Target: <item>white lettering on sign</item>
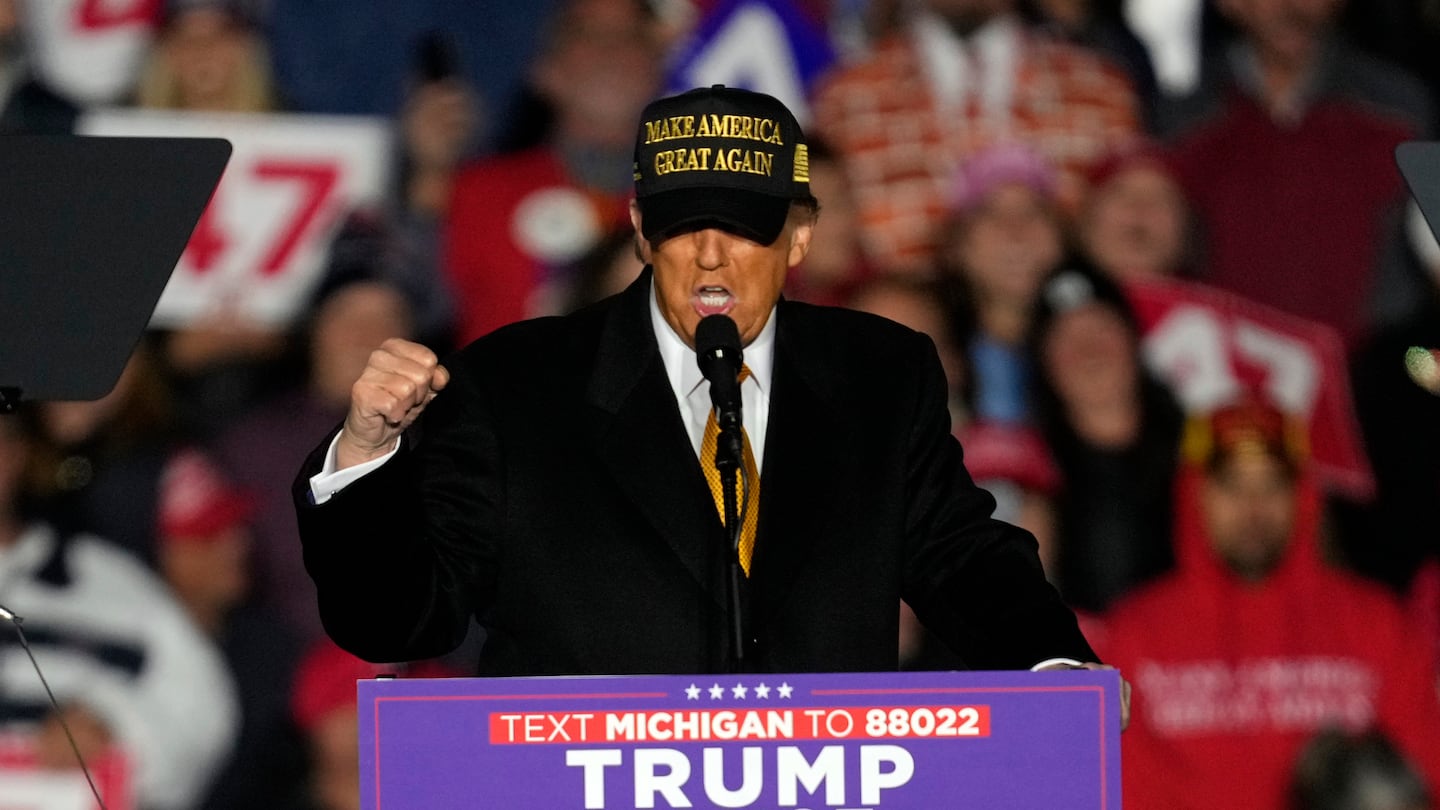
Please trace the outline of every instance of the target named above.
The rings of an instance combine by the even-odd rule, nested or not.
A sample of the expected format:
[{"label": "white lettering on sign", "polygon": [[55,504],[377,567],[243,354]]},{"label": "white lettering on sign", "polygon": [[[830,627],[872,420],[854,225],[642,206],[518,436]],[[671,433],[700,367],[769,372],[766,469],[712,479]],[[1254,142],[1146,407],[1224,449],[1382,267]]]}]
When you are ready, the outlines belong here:
[{"label": "white lettering on sign", "polygon": [[1264,390],[1283,410],[1309,415],[1321,390],[1321,364],[1308,345],[1243,318],[1223,319],[1212,310],[1200,307],[1180,306],[1160,321],[1145,338],[1143,351],[1147,364],[1171,384],[1186,410],[1202,413],[1234,400],[1243,389],[1236,372],[1236,363],[1253,366],[1262,374]]},{"label": "white lettering on sign", "polygon": [[[732,787],[725,782],[726,758],[734,756],[734,750],[708,746],[701,753],[701,774],[699,790],[692,783],[693,763],[685,751],[667,748],[638,748],[632,753],[632,801],[628,806],[636,808],[693,808],[694,798],[702,795],[712,805],[729,808],[751,807],[759,800],[766,784],[765,750],[757,747],[740,748],[741,776],[738,787]],[[812,797],[823,789],[825,806],[844,809],[846,803],[845,748],[837,745],[823,747],[812,762],[795,746],[784,746],[774,749],[774,780],[777,807],[799,808],[799,787]],[[862,745],[858,747],[859,800],[864,807],[880,807],[884,791],[900,788],[909,783],[915,774],[914,758],[906,748],[895,745]],[[584,807],[588,810],[605,810],[606,769],[623,765],[624,753],[622,749],[583,749],[566,751],[566,766],[582,768]]]}]

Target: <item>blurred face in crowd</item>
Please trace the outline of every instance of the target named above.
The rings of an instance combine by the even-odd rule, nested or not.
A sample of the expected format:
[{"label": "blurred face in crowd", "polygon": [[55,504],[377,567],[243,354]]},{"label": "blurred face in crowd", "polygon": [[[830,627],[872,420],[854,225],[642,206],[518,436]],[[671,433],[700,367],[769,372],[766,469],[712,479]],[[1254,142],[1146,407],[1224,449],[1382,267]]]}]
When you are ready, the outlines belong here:
[{"label": "blurred face in crowd", "polygon": [[1063,250],[1061,230],[1051,204],[1031,188],[1020,184],[1008,184],[995,189],[965,219],[954,257],[962,268],[981,305],[992,303],[1028,308],[1044,278],[1062,258]]},{"label": "blurred face in crowd", "polygon": [[169,24],[162,46],[177,76],[180,106],[185,109],[202,110],[224,110],[228,108],[251,41],[244,28],[227,12],[213,8],[198,8],[181,13]]},{"label": "blurred face in crowd", "polygon": [[1112,307],[1090,302],[1055,316],[1040,350],[1045,374],[1063,403],[1069,408],[1088,408],[1101,407],[1135,395],[1138,380],[1137,349],[1133,334],[1121,316]]},{"label": "blurred face in crowd", "polygon": [[1204,523],[1212,548],[1235,573],[1250,581],[1259,581],[1269,574],[1279,563],[1288,547],[1296,516],[1296,495],[1293,477],[1285,465],[1269,453],[1257,449],[1233,452],[1218,462],[1206,475],[1201,490],[1201,503]]},{"label": "blurred face in crowd", "polygon": [[661,78],[661,52],[656,28],[637,0],[572,0],[562,11],[550,47],[536,68],[536,84],[556,108],[562,124],[584,122],[584,131],[569,133],[576,137],[630,144],[642,108],[659,93]]},{"label": "blurred face in crowd", "polygon": [[1283,63],[1291,64],[1309,59],[1316,45],[1332,25],[1343,0],[1220,0],[1219,4],[1222,11],[1242,28],[1264,57]]},{"label": "blurred face in crowd", "polygon": [[221,616],[239,604],[249,588],[248,564],[251,536],[245,525],[237,523],[204,537],[167,537],[160,550],[160,565],[168,583],[182,602],[207,616]]},{"label": "blurred face in crowd", "polygon": [[379,282],[357,282],[340,289],[326,299],[315,314],[311,339],[312,387],[326,399],[339,403],[348,402],[352,385],[361,374],[372,352],[390,337],[409,337],[412,327],[410,306],[403,295],[391,285]]},{"label": "blurred face in crowd", "polygon": [[1178,185],[1163,171],[1144,163],[1123,170],[1093,192],[1081,228],[1081,235],[1090,256],[1104,272],[1116,279],[1156,277],[1173,274],[1177,270],[1184,244],[1186,227],[1186,208]]},{"label": "blurred face in crowd", "polygon": [[[806,208],[797,204],[779,237],[771,245],[762,245],[741,236],[713,227],[678,233],[653,244],[638,236],[642,259],[653,266],[657,304],[664,319],[688,346],[694,347],[695,329],[702,318],[711,314],[725,314],[736,322],[743,345],[749,345],[761,332],[779,298],[788,270],[796,265],[806,256],[813,233],[814,215]],[[632,202],[631,215],[637,234],[641,232],[640,212]]]}]

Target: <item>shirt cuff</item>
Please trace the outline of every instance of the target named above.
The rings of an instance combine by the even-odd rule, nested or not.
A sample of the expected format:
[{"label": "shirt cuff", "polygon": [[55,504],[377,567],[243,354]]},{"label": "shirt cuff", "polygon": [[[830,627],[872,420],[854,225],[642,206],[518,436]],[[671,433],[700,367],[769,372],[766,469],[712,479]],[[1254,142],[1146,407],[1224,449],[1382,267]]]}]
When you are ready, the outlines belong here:
[{"label": "shirt cuff", "polygon": [[336,451],[340,434],[337,432],[327,451],[321,471],[310,478],[311,499],[315,505],[324,504],[337,493],[388,461],[399,449],[400,440],[397,436],[394,447],[383,456],[337,471]]},{"label": "shirt cuff", "polygon": [[1047,659],[1036,664],[1031,667],[1029,671],[1036,672],[1048,669],[1054,667],[1064,666],[1067,668],[1083,668],[1084,664],[1074,659],[1064,657]]}]

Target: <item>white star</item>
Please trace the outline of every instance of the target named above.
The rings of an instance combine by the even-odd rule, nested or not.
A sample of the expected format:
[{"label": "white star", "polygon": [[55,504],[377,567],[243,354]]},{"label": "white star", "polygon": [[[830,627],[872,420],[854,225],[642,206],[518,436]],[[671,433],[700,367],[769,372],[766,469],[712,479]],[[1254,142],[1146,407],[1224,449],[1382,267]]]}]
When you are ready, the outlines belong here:
[{"label": "white star", "polygon": [[754,688],[754,694],[757,699],[768,699],[771,688],[762,682]]},{"label": "white star", "polygon": [[793,689],[788,683],[782,683],[777,689],[780,698],[786,699],[790,699]]},{"label": "white star", "polygon": [[731,690],[734,697],[738,699],[745,699],[748,689],[738,682],[737,685]]},{"label": "white star", "polygon": [[698,700],[701,690],[693,682],[688,688],[684,690],[687,696],[687,700]]},{"label": "white star", "polygon": [[712,700],[718,700],[722,698],[724,693],[724,688],[717,683],[708,690]]}]

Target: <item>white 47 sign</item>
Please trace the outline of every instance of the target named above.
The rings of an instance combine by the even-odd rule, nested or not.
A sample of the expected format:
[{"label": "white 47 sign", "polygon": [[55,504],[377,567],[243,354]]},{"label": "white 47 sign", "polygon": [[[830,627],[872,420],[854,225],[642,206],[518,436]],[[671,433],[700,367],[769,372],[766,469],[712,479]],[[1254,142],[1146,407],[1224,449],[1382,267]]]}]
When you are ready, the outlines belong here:
[{"label": "white 47 sign", "polygon": [[1260,388],[1267,397],[1288,412],[1309,416],[1315,404],[1322,378],[1321,365],[1312,348],[1301,341],[1241,317],[1225,318],[1210,308],[1182,306],[1172,311],[1145,336],[1145,356],[1148,364],[1169,381],[1187,411],[1204,412],[1236,399],[1246,390]]},{"label": "white 47 sign", "polygon": [[378,119],[287,115],[184,114],[107,111],[87,116],[81,127],[86,134],[227,137],[234,146],[233,156],[156,309],[152,324],[162,327],[180,327],[222,310],[279,328],[297,317],[326,262],[331,240],[345,214],[355,207],[379,204],[386,185],[390,139],[388,126]]},{"label": "white 47 sign", "polygon": [[1326,489],[1363,499],[1373,494],[1374,482],[1354,414],[1344,347],[1335,330],[1203,285],[1178,282],[1133,285],[1128,291],[1144,329],[1143,350],[1147,365],[1172,387],[1186,412],[1204,413],[1247,394],[1260,394],[1283,409],[1308,420],[1310,449],[1317,477]]}]

